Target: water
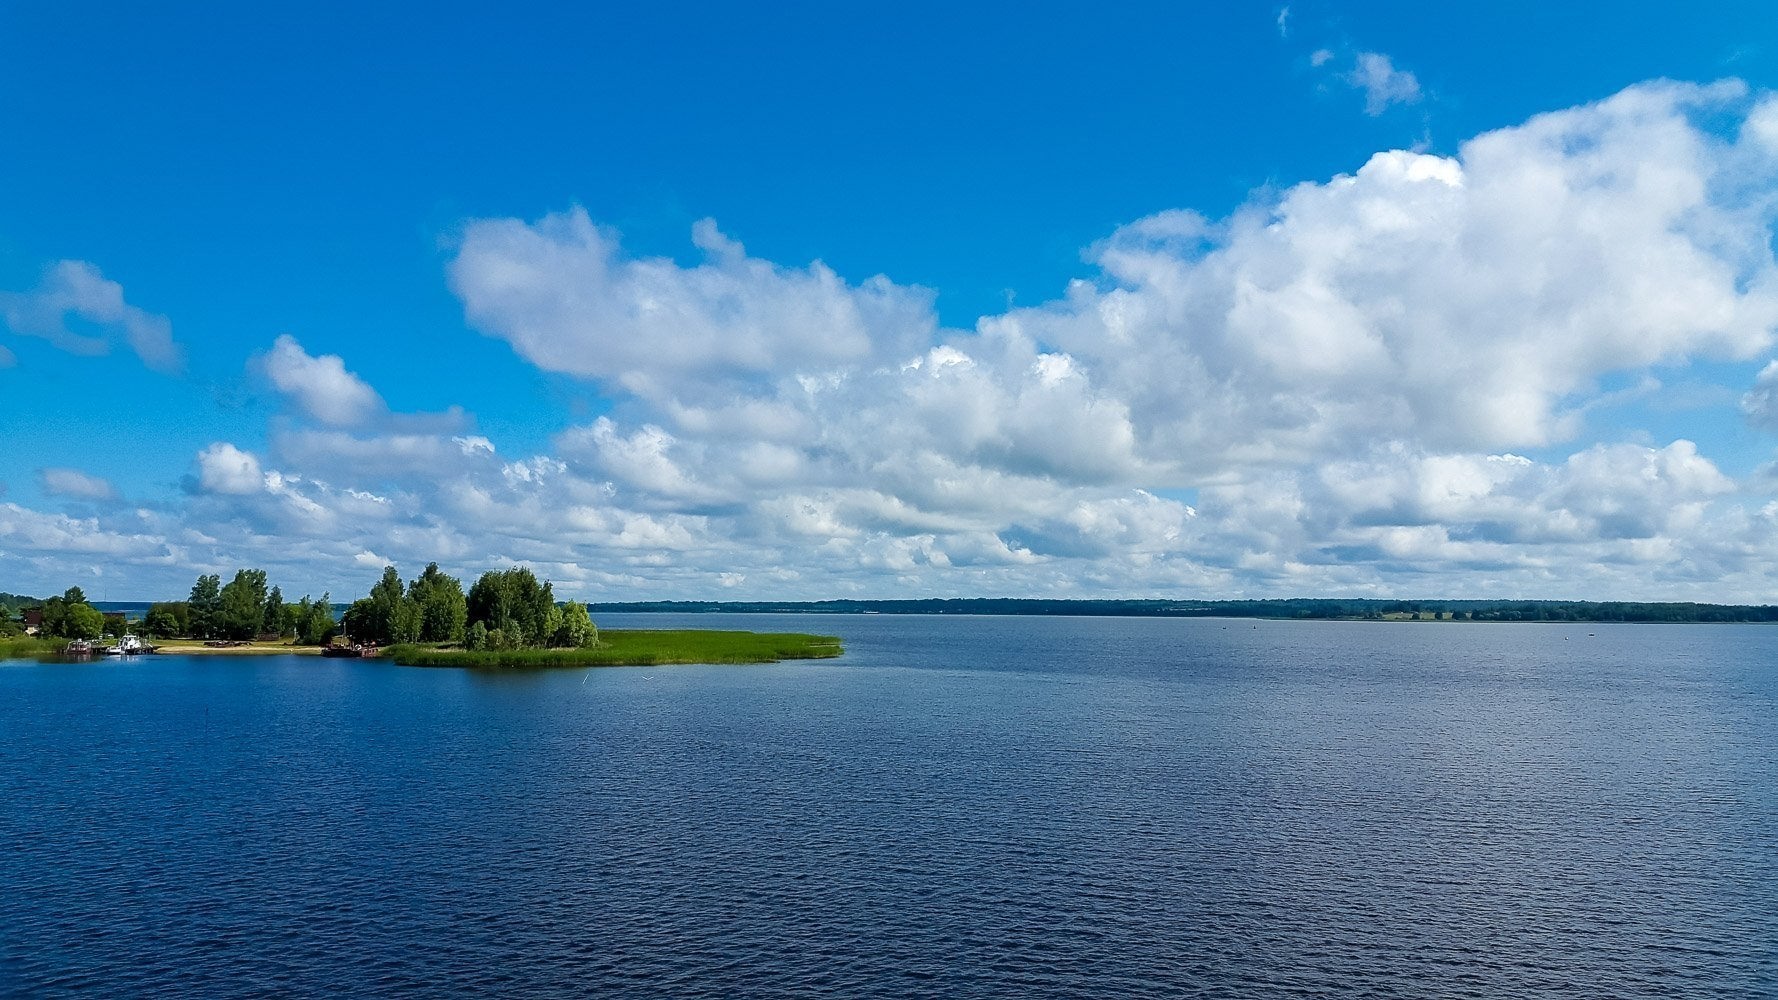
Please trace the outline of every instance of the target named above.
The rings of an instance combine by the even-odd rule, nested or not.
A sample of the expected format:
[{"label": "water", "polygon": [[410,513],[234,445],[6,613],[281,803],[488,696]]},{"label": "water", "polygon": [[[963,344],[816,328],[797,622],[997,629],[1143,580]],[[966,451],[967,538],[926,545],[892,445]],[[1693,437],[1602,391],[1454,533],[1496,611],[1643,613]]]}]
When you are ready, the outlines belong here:
[{"label": "water", "polygon": [[[1778,997],[1778,627],[1277,623],[1196,620],[725,616],[688,619],[692,625],[842,632],[850,652],[838,661],[747,667],[636,668],[498,675],[313,659],[150,658],[136,663],[0,665],[0,995],[267,994],[960,997],[1230,996]],[[664,628],[688,620],[650,615],[630,621]]]}]

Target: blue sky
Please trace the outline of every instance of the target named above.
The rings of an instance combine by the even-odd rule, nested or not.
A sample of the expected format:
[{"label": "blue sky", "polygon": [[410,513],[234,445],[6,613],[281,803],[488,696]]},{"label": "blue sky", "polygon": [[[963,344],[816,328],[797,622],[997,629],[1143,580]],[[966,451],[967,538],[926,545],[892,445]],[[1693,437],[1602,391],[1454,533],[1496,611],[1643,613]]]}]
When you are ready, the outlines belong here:
[{"label": "blue sky", "polygon": [[576,596],[790,598],[863,595],[1220,596],[1320,593],[1770,600],[1773,592],[1773,357],[1771,88],[1778,86],[1778,33],[1759,3],[1621,6],[1339,4],[1069,5],[712,5],[268,8],[16,3],[0,19],[0,590],[52,591],[77,581],[117,599],[177,594],[200,572],[263,564],[290,590],[346,590],[390,559],[412,574],[433,557],[462,574],[515,559],[538,566]]}]

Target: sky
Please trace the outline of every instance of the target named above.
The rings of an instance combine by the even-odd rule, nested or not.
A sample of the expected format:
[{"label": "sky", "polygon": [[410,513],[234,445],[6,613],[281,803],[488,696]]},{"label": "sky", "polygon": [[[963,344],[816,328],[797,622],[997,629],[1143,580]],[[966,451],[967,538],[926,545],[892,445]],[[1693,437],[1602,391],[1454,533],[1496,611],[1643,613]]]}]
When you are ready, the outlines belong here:
[{"label": "sky", "polygon": [[286,594],[361,595],[388,563],[413,577],[430,561],[465,578],[519,562],[582,600],[809,600],[843,597],[1363,597],[1778,601],[1778,29],[1764,2],[1572,4],[1486,3],[844,4],[158,5],[17,0],[0,6],[0,590],[121,600],[178,599],[198,574],[261,566]]}]

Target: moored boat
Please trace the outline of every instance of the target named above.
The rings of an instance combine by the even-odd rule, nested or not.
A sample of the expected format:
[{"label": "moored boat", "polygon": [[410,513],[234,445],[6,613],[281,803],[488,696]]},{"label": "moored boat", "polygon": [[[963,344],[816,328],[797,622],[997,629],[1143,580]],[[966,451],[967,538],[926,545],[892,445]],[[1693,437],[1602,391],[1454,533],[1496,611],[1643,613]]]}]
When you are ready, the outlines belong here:
[{"label": "moored boat", "polygon": [[116,644],[103,650],[106,655],[121,656],[144,654],[154,652],[155,648],[145,643],[138,637],[132,634],[127,634],[119,638]]},{"label": "moored boat", "polygon": [[352,643],[350,644],[331,644],[323,648],[322,655],[326,657],[345,658],[373,658],[380,654],[379,646],[372,644],[364,644]]}]

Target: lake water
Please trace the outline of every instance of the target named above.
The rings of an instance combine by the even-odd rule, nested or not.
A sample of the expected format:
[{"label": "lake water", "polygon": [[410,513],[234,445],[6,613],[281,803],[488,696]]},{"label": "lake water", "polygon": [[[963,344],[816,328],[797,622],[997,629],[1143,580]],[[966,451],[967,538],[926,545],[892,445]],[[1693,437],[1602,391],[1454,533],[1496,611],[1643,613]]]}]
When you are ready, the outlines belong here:
[{"label": "lake water", "polygon": [[849,649],[842,660],[749,667],[624,668],[502,675],[307,658],[149,658],[134,663],[0,665],[0,995],[266,994],[954,997],[1262,996],[1778,997],[1778,627],[1292,623],[1201,620],[654,615],[601,622],[842,633]]}]

